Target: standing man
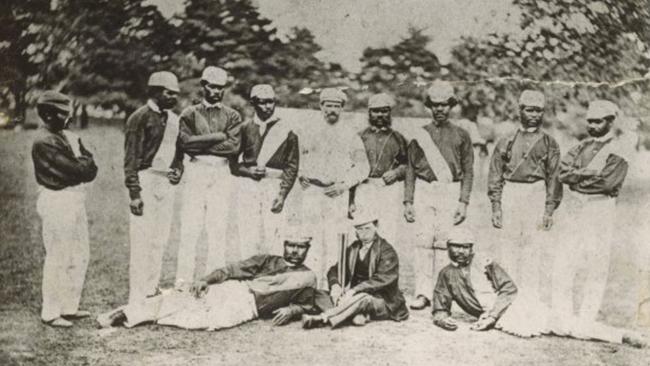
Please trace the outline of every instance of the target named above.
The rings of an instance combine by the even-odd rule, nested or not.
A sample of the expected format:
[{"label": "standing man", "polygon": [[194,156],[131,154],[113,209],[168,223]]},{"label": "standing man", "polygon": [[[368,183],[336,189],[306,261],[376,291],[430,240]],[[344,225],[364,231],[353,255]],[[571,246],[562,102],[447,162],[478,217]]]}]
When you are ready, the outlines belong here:
[{"label": "standing man", "polygon": [[148,83],[148,101],[128,118],[125,129],[124,162],[125,184],[129,191],[130,201],[130,255],[129,278],[129,303],[157,294],[161,272],[164,249],[169,239],[176,187],[181,178],[183,153],[177,146],[179,131],[179,123],[178,116],[170,110],[176,104],[179,88],[176,76],[169,72],[164,71],[151,74]]},{"label": "standing man", "polygon": [[378,225],[377,216],[367,212],[359,211],[355,217],[353,224],[358,239],[346,248],[345,279],[339,278],[338,264],[331,267],[328,273],[328,278],[332,307],[324,310],[323,314],[303,316],[303,327],[307,329],[322,326],[329,324],[333,329],[350,319],[355,326],[363,326],[370,320],[387,320],[402,321],[407,319],[409,315],[402,292],[399,287],[399,260],[397,254],[391,245],[377,233]]},{"label": "standing man", "polygon": [[206,257],[206,269],[221,267],[225,264],[225,241],[227,224],[229,216],[228,203],[233,190],[234,179],[230,172],[229,161],[237,156],[240,148],[241,117],[238,112],[222,103],[223,98],[228,82],[228,76],[225,70],[218,67],[210,66],[204,69],[201,78],[203,97],[202,101],[185,109],[181,114],[179,143],[185,154],[190,157],[185,169],[185,187],[183,196],[184,200],[181,212],[181,228],[176,279],[176,286],[181,287],[191,284],[194,278],[194,273],[197,242],[204,228],[207,232],[208,246]]},{"label": "standing man", "polygon": [[[524,90],[519,99],[521,127],[513,133],[497,142],[491,159],[488,177],[488,194],[492,207],[492,225],[498,229],[503,229],[505,236],[501,249],[502,262],[509,271],[515,281],[535,299],[540,299],[540,277],[542,250],[541,230],[547,231],[551,229],[553,222],[552,215],[560,203],[562,196],[562,188],[557,178],[560,155],[559,145],[554,138],[541,130],[545,104],[545,97],[540,91]],[[531,210],[537,210],[541,215],[531,214]]]},{"label": "standing man", "polygon": [[[444,257],[435,255],[435,250],[446,250],[446,241],[449,230],[455,225],[459,225],[465,220],[473,182],[473,163],[474,159],[472,142],[468,133],[463,129],[451,123],[449,119],[450,110],[458,103],[453,87],[448,81],[435,80],[427,92],[425,104],[431,111],[434,120],[423,128],[408,145],[408,155],[409,163],[406,175],[404,201],[404,216],[408,222],[418,221],[415,261],[415,299],[410,305],[411,309],[420,310],[430,305],[436,278],[436,269],[447,261]],[[419,177],[416,196],[416,181]],[[418,208],[413,208],[415,199]]]},{"label": "standing man", "polygon": [[283,212],[284,203],[297,178],[299,163],[299,153],[298,138],[286,121],[275,113],[276,96],[272,86],[265,84],[260,84],[253,87],[250,94],[250,100],[256,112],[252,119],[243,124],[241,131],[241,161],[234,160],[234,174],[243,178],[236,181],[239,191],[238,209],[239,221],[240,255],[242,259],[261,253],[269,253],[273,250],[262,243],[272,243],[276,241],[279,230],[286,224],[286,216]]},{"label": "standing man", "polygon": [[[587,129],[590,136],[569,151],[562,159],[559,170],[559,180],[569,188],[567,196],[567,213],[572,219],[571,226],[564,231],[567,241],[562,242],[563,247],[569,246],[573,250],[572,255],[562,255],[555,258],[553,282],[553,309],[559,323],[573,315],[573,296],[576,272],[582,267],[586,270],[587,275],[584,285],[584,297],[578,313],[578,319],[585,322],[594,321],[597,317],[606,287],[610,261],[611,246],[616,218],[616,200],[628,171],[628,155],[625,151],[633,147],[623,145],[615,135],[612,128],[618,116],[618,108],[614,103],[604,100],[596,100],[590,103],[587,113]],[[574,231],[577,227],[580,231],[578,236]]]},{"label": "standing man", "polygon": [[364,146],[358,134],[350,127],[342,124],[339,119],[347,98],[342,91],[332,88],[324,88],[320,95],[320,105],[324,120],[313,124],[306,132],[305,137],[301,136],[301,141],[308,141],[301,148],[299,181],[302,188],[302,218],[307,231],[314,234],[312,254],[309,265],[315,272],[321,284],[325,286],[327,265],[335,262],[337,255],[336,234],[347,232],[348,197],[349,189],[368,177],[369,170]]},{"label": "standing man", "polygon": [[32,154],[36,180],[40,191],[37,203],[37,209],[42,221],[42,231],[45,254],[42,287],[43,300],[41,318],[44,323],[53,327],[70,328],[73,324],[68,320],[89,317],[90,313],[79,309],[79,305],[89,258],[88,223],[85,206],[85,184],[94,180],[98,170],[92,155],[83,145],[80,138],[66,129],[71,119],[71,101],[68,96],[54,91],[46,91],[38,98],[37,111],[39,116],[45,124],[45,128],[33,143]]},{"label": "standing man", "polygon": [[396,227],[400,216],[399,211],[403,198],[403,185],[395,184],[404,179],[408,162],[407,151],[407,141],[400,133],[392,129],[391,109],[394,105],[394,101],[389,95],[383,93],[370,96],[368,108],[368,118],[370,126],[358,133],[364,145],[370,170],[368,178],[352,190],[354,199],[351,203],[360,211],[368,210],[378,213],[382,224],[379,230],[384,238],[394,244],[396,240]]}]

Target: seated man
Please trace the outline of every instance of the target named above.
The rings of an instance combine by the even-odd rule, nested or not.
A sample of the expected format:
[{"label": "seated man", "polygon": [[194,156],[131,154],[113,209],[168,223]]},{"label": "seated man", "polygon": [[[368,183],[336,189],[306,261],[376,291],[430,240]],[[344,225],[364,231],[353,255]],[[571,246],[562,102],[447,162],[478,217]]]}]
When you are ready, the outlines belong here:
[{"label": "seated man", "polygon": [[160,325],[169,325],[188,329],[215,330],[232,327],[257,318],[273,318],[273,325],[284,325],[306,312],[316,311],[316,275],[303,264],[309,248],[311,237],[285,238],[283,257],[274,255],[257,255],[245,260],[220,268],[192,284],[189,291],[176,291],[151,297],[139,302],[130,304],[99,316],[97,320],[101,327],[124,325],[130,327],[147,322],[155,322]]},{"label": "seated man", "polygon": [[555,330],[549,321],[550,310],[524,291],[518,290],[511,278],[499,264],[490,260],[480,260],[475,257],[473,249],[475,242],[470,232],[461,228],[454,228],[450,234],[447,244],[448,254],[452,263],[440,271],[433,295],[433,323],[446,330],[453,331],[459,327],[451,316],[450,310],[453,301],[466,313],[479,318],[469,329],[480,331],[494,327],[510,334],[522,337],[530,337],[545,334],[551,334],[616,343],[628,344],[639,348],[648,346],[648,340],[644,335],[594,322],[585,323],[576,320],[563,325],[564,329],[569,328],[568,332]]},{"label": "seated man", "polygon": [[409,315],[403,295],[398,286],[399,274],[399,264],[397,254],[391,245],[377,234],[378,220],[375,216],[357,212],[355,216],[354,226],[358,240],[354,241],[346,250],[344,255],[345,273],[339,270],[340,263],[331,267],[327,274],[332,302],[327,310],[318,315],[303,314],[303,328],[307,329],[322,326],[329,324],[334,328],[340,325],[347,320],[352,319],[352,324],[360,326],[366,324],[368,320],[382,320],[391,319],[395,321],[401,321],[407,319]]}]

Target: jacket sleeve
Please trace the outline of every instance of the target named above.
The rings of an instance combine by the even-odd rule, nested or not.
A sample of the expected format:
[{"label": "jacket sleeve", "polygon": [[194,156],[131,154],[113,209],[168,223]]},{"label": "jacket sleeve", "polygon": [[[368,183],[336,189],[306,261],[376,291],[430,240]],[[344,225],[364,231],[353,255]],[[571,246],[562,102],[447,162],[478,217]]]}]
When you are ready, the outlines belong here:
[{"label": "jacket sleeve", "polygon": [[460,162],[463,173],[461,183],[459,201],[468,204],[469,202],[473,184],[474,173],[473,169],[474,159],[474,154],[473,147],[470,136],[466,131],[461,129],[461,134],[460,134],[462,142],[461,147],[461,160]]},{"label": "jacket sleeve", "polygon": [[546,192],[545,209],[545,213],[551,215],[559,205],[562,199],[562,185],[558,179],[560,158],[560,150],[559,146],[555,140],[549,139],[548,150],[545,165],[546,176],[545,181]]},{"label": "jacket sleeve", "polygon": [[127,121],[125,128],[124,157],[124,167],[125,185],[129,191],[129,195],[131,199],[140,198],[140,193],[142,189],[139,182],[138,170],[141,164],[142,151],[144,142],[144,133],[141,120],[137,115],[132,114]]},{"label": "jacket sleeve", "polygon": [[32,156],[34,160],[38,160],[44,167],[49,167],[53,170],[61,172],[78,184],[91,181],[96,177],[98,169],[91,155],[84,155],[77,157],[70,151],[49,143],[43,142],[38,142],[33,145],[32,152]]},{"label": "jacket sleeve", "polygon": [[432,312],[434,319],[439,319],[448,317],[451,313],[451,309],[453,301],[451,291],[449,291],[449,281],[444,270],[442,270],[437,280],[434,290],[432,301]]},{"label": "jacket sleeve", "polygon": [[251,279],[262,270],[268,258],[268,255],[257,255],[239,262],[229,264],[222,268],[217,269],[205,277],[204,280],[210,284],[218,284],[230,279],[244,280]]},{"label": "jacket sleeve", "polygon": [[279,194],[285,199],[294,185],[298,175],[299,165],[299,157],[300,153],[299,146],[299,139],[292,131],[288,136],[285,142],[286,146],[285,161],[285,166],[282,173],[280,181],[280,189]]},{"label": "jacket sleeve", "polygon": [[416,172],[416,164],[423,158],[423,153],[416,140],[412,140],[407,147],[407,164],[405,173],[404,192],[404,203],[414,203],[414,197],[416,181],[417,177]]},{"label": "jacket sleeve", "polygon": [[599,192],[616,195],[618,193],[618,189],[622,186],[628,171],[628,163],[618,155],[610,154],[607,159],[605,165],[597,175],[592,177],[587,177],[577,185],[578,186],[595,192]]},{"label": "jacket sleeve", "polygon": [[355,293],[365,292],[366,293],[372,294],[381,290],[388,286],[398,282],[399,272],[399,266],[397,253],[389,245],[382,245],[381,251],[379,257],[379,262],[375,271],[369,279],[360,283],[353,288]]},{"label": "jacket sleeve", "polygon": [[210,149],[216,144],[220,143],[226,140],[227,136],[225,133],[221,132],[205,134],[196,134],[194,130],[195,122],[195,112],[190,106],[181,113],[179,125],[179,134],[180,146],[184,152],[190,155],[195,155],[204,154],[206,150]]},{"label": "jacket sleeve", "polygon": [[344,287],[344,285],[339,282],[338,273],[338,263],[330,267],[327,273],[327,279],[330,290],[332,286],[336,284],[342,287]]},{"label": "jacket sleeve", "polygon": [[408,164],[407,141],[401,134],[397,133],[395,135],[399,146],[399,150],[397,155],[395,159],[397,166],[391,170],[397,174],[398,181],[405,179]]},{"label": "jacket sleeve", "polygon": [[504,149],[504,145],[506,145],[506,140],[502,139],[496,145],[490,161],[487,183],[488,187],[487,188],[488,197],[492,203],[501,203],[502,193],[505,182],[503,175],[505,162],[503,159]]},{"label": "jacket sleeve", "polygon": [[224,131],[226,138],[212,147],[210,151],[216,154],[223,155],[231,155],[236,154],[240,151],[241,141],[241,131],[243,124],[242,118],[239,113],[233,110],[231,114],[228,116],[228,120],[225,131]]},{"label": "jacket sleeve", "polygon": [[580,144],[572,148],[568,152],[561,160],[559,164],[558,171],[558,180],[562,183],[570,185],[580,182],[584,177],[576,173],[580,167],[575,165],[575,161],[577,157],[582,149],[582,144]]},{"label": "jacket sleeve", "polygon": [[486,266],[486,273],[497,295],[497,297],[492,307],[488,312],[489,315],[495,319],[499,319],[510,305],[512,304],[517,295],[517,288],[511,277],[507,274],[503,268],[496,263],[492,262]]}]

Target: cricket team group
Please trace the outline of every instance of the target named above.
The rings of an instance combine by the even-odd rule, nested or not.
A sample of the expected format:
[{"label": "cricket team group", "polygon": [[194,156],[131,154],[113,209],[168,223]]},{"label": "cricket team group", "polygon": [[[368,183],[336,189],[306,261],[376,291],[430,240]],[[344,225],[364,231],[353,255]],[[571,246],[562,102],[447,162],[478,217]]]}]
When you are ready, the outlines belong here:
[{"label": "cricket team group", "polygon": [[[292,117],[277,107],[274,87],[261,83],[250,88],[250,102],[255,114],[248,120],[222,102],[230,76],[220,67],[208,66],[201,75],[202,99],[176,115],[172,111],[180,91],[176,75],[165,71],[152,73],[148,82],[148,102],[129,116],[125,126],[124,177],[130,200],[129,303],[96,316],[99,327],[134,326],[147,323],[205,330],[225,329],[260,317],[280,326],[299,319],[303,328],[357,326],[379,320],[406,321],[410,310],[431,309],[434,326],[453,332],[460,326],[452,316],[452,303],[476,319],[469,328],[479,331],[495,328],[522,338],[550,334],[646,347],[646,334],[606,325],[596,320],[605,291],[613,237],[616,200],[627,173],[629,157],[615,130],[619,109],[608,100],[593,100],[586,115],[589,136],[563,155],[555,139],[541,129],[545,108],[544,93],[524,89],[519,98],[520,128],[498,141],[490,159],[487,192],[491,202],[492,237],[499,237],[500,256],[487,256],[465,221],[473,184],[474,148],[468,132],[450,121],[450,111],[458,102],[452,83],[435,79],[423,97],[432,119],[404,134],[392,128],[393,99],[383,92],[368,99],[367,126],[359,132],[341,119],[347,98],[341,89],[325,88],[320,93],[320,117],[298,123],[309,126],[309,134],[301,133]],[[46,253],[42,280],[42,322],[53,327],[72,328],[74,320],[92,315],[79,307],[89,256],[88,224],[84,192],[99,172],[92,153],[67,126],[71,117],[71,98],[56,91],[45,91],[37,101],[37,111],[45,125],[32,147],[34,170],[40,191],[37,203]],[[174,288],[159,289],[164,250],[169,240],[177,189],[181,189],[180,232]],[[407,305],[399,283],[399,257],[392,244],[414,251],[414,295]],[[236,198],[239,261],[225,262],[232,195]],[[556,251],[551,266],[541,262],[543,246],[572,247],[571,256],[564,250]],[[577,272],[586,271],[582,302],[573,311]],[[197,245],[204,230],[207,235],[207,252],[198,253],[206,265],[205,273],[197,273]],[[550,303],[541,300],[542,271],[552,278]],[[569,235],[557,243],[549,235],[556,230],[580,230],[581,236]],[[296,210],[285,204],[292,195],[300,195]]]}]

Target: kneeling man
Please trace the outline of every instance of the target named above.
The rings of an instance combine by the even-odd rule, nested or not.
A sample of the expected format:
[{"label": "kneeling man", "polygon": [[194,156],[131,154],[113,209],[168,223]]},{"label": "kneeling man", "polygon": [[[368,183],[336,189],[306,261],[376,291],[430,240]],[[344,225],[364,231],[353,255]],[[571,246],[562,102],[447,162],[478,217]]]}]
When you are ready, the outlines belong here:
[{"label": "kneeling man", "polygon": [[351,319],[354,325],[364,325],[369,320],[387,320],[402,321],[407,319],[409,314],[405,304],[405,300],[398,284],[399,276],[399,263],[397,253],[389,243],[377,234],[378,222],[377,217],[366,213],[360,212],[355,215],[354,226],[358,240],[354,241],[345,251],[344,261],[346,271],[339,271],[340,263],[330,268],[327,275],[332,303],[330,307],[320,315],[303,315],[303,328],[313,328],[329,324],[333,327],[337,327],[346,321]]},{"label": "kneeling man", "polygon": [[126,305],[110,312],[100,315],[97,320],[101,327],[124,325],[128,328],[147,322],[198,330],[216,330],[232,327],[257,318],[273,318],[273,325],[283,325],[307,312],[316,311],[315,301],[316,276],[310,269],[303,265],[310,245],[311,238],[296,237],[284,239],[284,256],[266,255],[259,255],[218,269],[192,284],[189,291],[177,291],[148,298],[143,301]]}]

